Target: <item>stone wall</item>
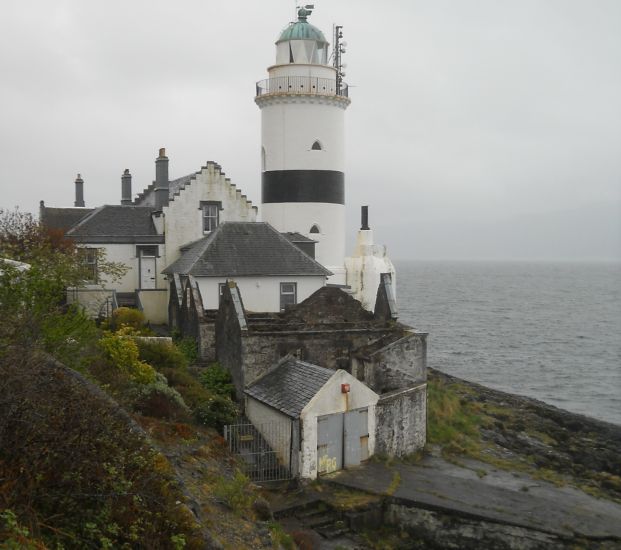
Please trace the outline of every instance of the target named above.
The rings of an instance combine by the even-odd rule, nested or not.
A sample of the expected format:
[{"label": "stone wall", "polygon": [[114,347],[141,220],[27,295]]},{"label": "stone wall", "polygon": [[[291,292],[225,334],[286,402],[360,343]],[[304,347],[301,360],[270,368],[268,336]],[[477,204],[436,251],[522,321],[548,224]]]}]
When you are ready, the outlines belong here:
[{"label": "stone wall", "polygon": [[426,383],[421,385],[381,395],[376,407],[376,453],[391,456],[405,456],[413,453],[423,448],[426,442]]},{"label": "stone wall", "polygon": [[[245,379],[242,361],[242,331],[246,334],[246,326],[245,317],[240,318],[243,313],[243,305],[240,312],[241,300],[236,287],[230,288],[227,284],[224,288],[220,308],[216,319],[214,332],[215,340],[215,357],[222,367],[229,371],[236,389],[236,394],[240,400],[244,396]],[[237,294],[238,301],[233,299],[233,293]]]}]

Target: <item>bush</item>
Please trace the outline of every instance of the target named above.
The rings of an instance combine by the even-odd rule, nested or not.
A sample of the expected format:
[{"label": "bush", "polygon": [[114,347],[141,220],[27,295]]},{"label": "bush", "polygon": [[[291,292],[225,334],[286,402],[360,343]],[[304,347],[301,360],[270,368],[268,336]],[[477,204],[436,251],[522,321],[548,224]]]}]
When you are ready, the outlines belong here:
[{"label": "bush", "polygon": [[155,381],[151,383],[139,386],[135,396],[133,405],[135,410],[145,415],[157,418],[176,420],[188,418],[189,410],[181,395],[173,388],[169,386],[165,376],[158,373]]},{"label": "bush", "polygon": [[221,432],[224,425],[232,423],[236,419],[239,414],[238,406],[229,398],[221,395],[213,394],[209,398],[202,402],[196,407],[194,412],[195,418],[198,422],[204,425],[215,428]]},{"label": "bush", "polygon": [[145,384],[154,382],[156,378],[156,372],[151,366],[139,359],[139,352],[138,347],[132,336],[132,330],[126,327],[114,333],[106,331],[98,343],[98,345],[112,365],[135,382]]},{"label": "bush", "polygon": [[220,478],[214,487],[214,492],[215,496],[222,500],[229,507],[238,514],[248,516],[254,499],[254,495],[250,489],[250,480],[241,472],[237,469],[232,479]]},{"label": "bush", "polygon": [[195,339],[189,337],[179,338],[175,339],[175,336],[173,336],[174,342],[177,347],[185,356],[189,365],[194,365],[198,360],[198,354],[197,343]]},{"label": "bush", "polygon": [[138,347],[140,359],[144,361],[160,371],[163,369],[183,369],[187,368],[188,364],[186,357],[177,346],[166,341],[152,340],[137,338],[136,343]]},{"label": "bush", "polygon": [[126,327],[132,328],[136,331],[140,331],[146,323],[145,315],[140,310],[126,307],[118,307],[112,314],[111,323],[110,325],[113,330],[117,330]]},{"label": "bush", "polygon": [[201,373],[200,380],[204,387],[216,394],[234,399],[235,397],[235,388],[232,382],[231,376],[228,370],[224,369],[219,363],[213,363]]}]

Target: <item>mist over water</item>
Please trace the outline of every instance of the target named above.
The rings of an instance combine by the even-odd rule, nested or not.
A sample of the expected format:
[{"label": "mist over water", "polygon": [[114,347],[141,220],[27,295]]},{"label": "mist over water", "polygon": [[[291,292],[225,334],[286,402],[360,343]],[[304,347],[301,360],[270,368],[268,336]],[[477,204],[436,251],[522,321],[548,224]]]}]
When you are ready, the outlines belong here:
[{"label": "mist over water", "polygon": [[508,392],[530,396],[564,409],[621,425],[621,263],[431,262],[402,262],[397,262],[397,290],[400,320],[428,333],[428,365],[450,374]]}]

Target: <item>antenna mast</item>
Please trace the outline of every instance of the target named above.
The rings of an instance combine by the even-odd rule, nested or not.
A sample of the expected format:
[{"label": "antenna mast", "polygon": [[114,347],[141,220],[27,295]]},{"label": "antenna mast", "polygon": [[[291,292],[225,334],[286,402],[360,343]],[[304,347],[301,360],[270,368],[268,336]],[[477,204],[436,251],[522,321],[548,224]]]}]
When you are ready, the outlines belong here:
[{"label": "antenna mast", "polygon": [[341,95],[343,84],[343,79],[346,75],[343,71],[344,65],[342,62],[342,54],[346,53],[346,42],[342,42],[343,34],[342,30],[344,26],[335,24],[334,30],[333,66],[336,68],[336,91],[337,95]]}]

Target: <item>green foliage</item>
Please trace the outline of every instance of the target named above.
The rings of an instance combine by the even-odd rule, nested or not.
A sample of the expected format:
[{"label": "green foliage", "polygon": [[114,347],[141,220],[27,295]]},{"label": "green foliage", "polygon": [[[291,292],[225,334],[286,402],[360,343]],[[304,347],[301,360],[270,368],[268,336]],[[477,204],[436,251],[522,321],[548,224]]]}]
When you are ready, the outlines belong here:
[{"label": "green foliage", "polygon": [[2,409],[0,428],[0,467],[1,473],[0,502],[13,513],[4,512],[0,518],[0,547],[8,547],[4,540],[17,542],[12,548],[120,548],[164,548],[202,548],[204,543],[192,514],[178,503],[184,500],[171,467],[164,457],[149,447],[143,435],[115,405],[103,397],[80,377],[48,360],[32,357],[27,352],[0,362],[0,402]]},{"label": "green foliage", "polygon": [[189,365],[194,365],[198,360],[199,356],[198,354],[197,343],[195,339],[189,337],[179,338],[175,339],[174,335],[173,337],[175,344],[179,350],[183,353],[186,358]]},{"label": "green foliage", "polygon": [[250,481],[241,471],[236,470],[233,478],[219,478],[215,485],[213,490],[216,497],[220,499],[236,513],[239,515],[249,515],[253,501],[255,497],[251,489]]},{"label": "green foliage", "polygon": [[297,547],[292,536],[286,533],[283,528],[279,523],[275,522],[269,522],[268,525],[274,545],[278,548],[282,548],[286,550],[295,550]]},{"label": "green foliage", "polygon": [[29,530],[20,524],[15,513],[10,509],[6,509],[0,512],[0,541],[2,541],[2,550],[43,550],[46,546],[32,538]]},{"label": "green foliage", "polygon": [[134,409],[150,417],[178,420],[187,417],[189,413],[189,409],[178,391],[169,386],[165,376],[157,372],[155,381],[138,386],[133,403]]},{"label": "green foliage", "polygon": [[168,369],[186,369],[188,365],[187,359],[184,353],[176,345],[165,341],[149,340],[137,337],[136,341],[139,351],[140,359],[151,365],[157,370]]},{"label": "green foliage", "polygon": [[131,329],[125,327],[114,333],[105,331],[98,343],[99,347],[103,352],[105,357],[110,361],[112,365],[122,373],[126,375],[133,381],[140,384],[147,384],[155,382],[156,376],[156,371],[149,365],[139,359],[139,351]]},{"label": "green foliage", "polygon": [[137,334],[146,323],[145,315],[139,309],[124,307],[119,307],[113,311],[110,327],[117,330],[127,327],[132,328]]},{"label": "green foliage", "polygon": [[238,406],[228,397],[216,394],[212,394],[210,397],[198,404],[194,412],[196,420],[200,423],[217,429],[222,432],[224,425],[232,423],[239,414]]},{"label": "green foliage", "polygon": [[41,338],[44,350],[51,354],[64,364],[78,370],[84,370],[93,355],[96,342],[100,333],[93,321],[87,317],[81,308],[72,305],[63,313],[53,312],[41,322]]},{"label": "green foliage", "polygon": [[201,383],[209,390],[216,394],[234,399],[235,395],[235,390],[230,373],[218,363],[213,363],[201,373],[200,378]]},{"label": "green foliage", "polygon": [[464,400],[452,389],[441,381],[435,380],[428,383],[427,392],[427,441],[431,444],[439,444],[444,446],[444,451],[450,454],[460,454],[470,451],[475,452],[479,445],[479,427],[482,422],[479,409],[476,404]]}]

